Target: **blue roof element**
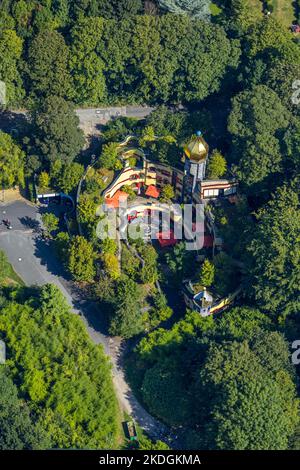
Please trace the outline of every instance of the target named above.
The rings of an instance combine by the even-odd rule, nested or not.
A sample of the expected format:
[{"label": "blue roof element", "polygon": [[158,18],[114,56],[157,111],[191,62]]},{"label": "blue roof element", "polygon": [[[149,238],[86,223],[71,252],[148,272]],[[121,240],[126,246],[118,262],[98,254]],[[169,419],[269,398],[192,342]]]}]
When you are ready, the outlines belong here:
[{"label": "blue roof element", "polygon": [[199,138],[202,134],[202,132],[198,130],[196,133],[196,134]]}]

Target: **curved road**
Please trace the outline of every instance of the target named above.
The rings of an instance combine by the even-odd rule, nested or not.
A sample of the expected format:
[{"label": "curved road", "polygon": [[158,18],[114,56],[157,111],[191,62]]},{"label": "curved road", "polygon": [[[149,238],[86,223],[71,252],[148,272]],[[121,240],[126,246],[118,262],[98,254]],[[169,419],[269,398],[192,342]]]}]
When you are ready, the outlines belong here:
[{"label": "curved road", "polygon": [[[47,283],[53,283],[61,289],[74,313],[81,316],[85,324],[91,340],[96,344],[102,344],[107,355],[110,356],[113,368],[113,379],[116,392],[120,405],[125,412],[131,415],[148,434],[155,440],[159,439],[167,442],[170,430],[147,413],[145,409],[139,404],[125,380],[122,365],[122,347],[120,338],[111,338],[99,332],[101,319],[95,303],[82,301],[72,282],[66,278],[60,263],[56,260],[50,247],[38,238],[35,231],[41,220],[41,215],[37,207],[28,203],[24,199],[7,205],[0,203],[0,221],[7,218],[11,221],[13,229],[9,230],[1,223],[0,228],[0,249],[6,252],[8,258],[13,267],[27,285],[43,285]],[[171,445],[176,446],[175,441]]]}]

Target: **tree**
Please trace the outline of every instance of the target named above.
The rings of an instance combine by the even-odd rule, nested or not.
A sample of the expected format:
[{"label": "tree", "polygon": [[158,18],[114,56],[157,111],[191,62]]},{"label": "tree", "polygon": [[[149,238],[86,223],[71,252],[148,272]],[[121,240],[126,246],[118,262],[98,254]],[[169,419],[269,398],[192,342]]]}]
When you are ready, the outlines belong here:
[{"label": "tree", "polygon": [[62,35],[56,31],[41,31],[32,41],[29,46],[28,53],[29,74],[27,86],[30,90],[32,95],[37,98],[46,97],[53,95],[64,98],[68,97],[70,90],[70,77],[68,69],[69,51]]},{"label": "tree", "polygon": [[258,85],[249,90],[240,93],[233,99],[232,110],[228,122],[228,130],[233,136],[233,144],[234,148],[233,155],[239,163],[238,170],[238,174],[242,180],[249,186],[255,183],[261,183],[273,174],[282,171],[282,157],[280,151],[280,143],[278,136],[284,132],[288,125],[290,117],[290,113],[284,106],[275,92],[263,85]]},{"label": "tree", "polygon": [[161,362],[146,370],[141,389],[144,402],[148,405],[149,411],[161,419],[173,426],[188,422],[189,417],[192,412],[192,405],[188,398],[188,396],[184,381],[184,375],[174,364],[170,359],[166,359]]},{"label": "tree", "polygon": [[1,430],[0,437],[0,450],[23,450],[21,449],[32,450],[44,449],[50,447],[50,441],[42,427],[34,421],[29,409],[28,404],[18,398],[18,392],[17,388],[2,366],[0,369],[0,426]]},{"label": "tree", "polygon": [[102,259],[105,271],[108,274],[111,279],[115,280],[119,278],[120,276],[120,268],[118,259],[116,255],[112,253],[108,252],[102,254]]},{"label": "tree", "polygon": [[97,53],[97,46],[101,38],[103,28],[105,27],[103,18],[85,18],[76,23],[71,32],[71,40],[72,42],[70,63],[73,81],[73,91],[72,95],[76,103],[93,105],[97,105],[105,99],[106,91],[106,86],[104,72],[104,63]]},{"label": "tree", "polygon": [[[33,440],[28,432],[28,448],[69,448],[80,449],[115,448],[118,431],[117,404],[111,378],[111,367],[101,347],[92,343],[81,319],[72,313],[63,295],[55,285],[46,285],[39,289],[23,290],[21,295],[16,295],[20,301],[7,299],[5,307],[1,309],[0,322],[1,337],[5,336],[5,341],[10,352],[10,362],[14,380],[18,383],[22,401],[16,412],[8,404],[2,409],[3,383],[0,379],[0,422],[2,412],[4,421],[1,425],[0,442],[7,429],[10,434],[14,432],[13,421],[17,419],[17,431],[21,439],[26,422],[24,396],[36,422],[45,430],[51,440],[51,444],[31,445]],[[37,438],[42,439],[42,432],[37,428]],[[8,392],[10,398],[14,393]]]},{"label": "tree", "polygon": [[167,320],[171,317],[173,313],[172,309],[168,306],[167,300],[165,296],[162,292],[156,291],[153,296],[153,309],[152,307],[149,313],[149,322],[151,327],[153,328],[157,327],[160,323]]},{"label": "tree", "polygon": [[80,197],[78,207],[78,218],[81,223],[86,223],[90,224],[95,222],[96,218],[96,213],[97,205],[94,201],[90,196],[86,194],[82,194]]},{"label": "tree", "polygon": [[[283,339],[278,333],[273,333],[277,336],[276,341],[263,348],[263,354],[257,348],[257,344],[250,345],[245,341],[239,344],[235,342],[220,347],[215,344],[210,347],[205,364],[200,373],[200,386],[199,393],[205,387],[210,397],[211,409],[208,420],[204,426],[203,434],[206,438],[206,446],[211,449],[250,450],[263,450],[287,449],[289,440],[293,434],[296,426],[299,421],[297,409],[298,405],[295,392],[295,386],[289,370],[288,348]],[[272,358],[273,354],[281,360],[268,368],[268,357]],[[278,354],[274,346],[278,347],[279,342],[282,351]],[[263,341],[268,343],[269,334],[265,334]],[[207,396],[202,394],[203,406]]]},{"label": "tree", "polygon": [[275,50],[277,56],[280,55],[292,63],[299,63],[298,45],[293,41],[291,39],[291,35],[285,26],[279,23],[273,16],[269,17],[265,17],[260,21],[251,26],[247,32],[245,52],[250,57],[261,55],[269,50]]},{"label": "tree", "polygon": [[195,18],[198,18],[204,20],[210,20],[210,2],[207,0],[159,0],[158,2],[161,8],[172,13],[189,15]]},{"label": "tree", "polygon": [[0,57],[2,58],[0,62],[0,80],[4,82],[6,86],[6,103],[11,106],[20,104],[25,94],[22,81],[19,70],[18,63],[21,57],[23,49],[23,40],[17,36],[16,32],[12,29],[8,29],[0,30]]},{"label": "tree", "polygon": [[230,0],[230,2],[226,2],[227,6],[226,12],[227,14],[230,26],[237,31],[240,35],[242,31],[244,33],[248,30],[250,26],[254,25],[263,18],[262,10],[262,6],[258,0],[255,0],[253,4],[248,0]]},{"label": "tree", "polygon": [[70,163],[78,155],[84,144],[83,132],[79,128],[79,119],[75,113],[74,108],[70,103],[66,102],[63,98],[55,96],[50,96],[44,99],[37,110],[32,114],[33,126],[33,149],[40,157],[44,164],[49,164],[59,159],[63,162]]},{"label": "tree", "polygon": [[297,194],[290,188],[283,186],[277,190],[269,203],[257,213],[258,222],[251,242],[247,250],[250,255],[250,259],[248,259],[249,279],[253,294],[258,305],[266,311],[277,317],[299,312],[300,305],[298,288],[300,280],[299,257],[300,250],[299,239],[300,222],[299,199]]},{"label": "tree", "polygon": [[56,181],[56,185],[62,190],[66,193],[69,194],[76,189],[78,185],[80,180],[84,173],[84,166],[78,163],[72,162],[70,163],[65,163],[62,168],[62,171],[58,177]]},{"label": "tree", "polygon": [[59,223],[59,219],[52,213],[46,213],[42,215],[42,221],[47,233],[50,234],[56,230],[57,230]]},{"label": "tree", "polygon": [[142,246],[138,248],[139,253],[143,260],[144,264],[140,272],[140,278],[143,283],[155,283],[158,279],[158,268],[157,263],[158,255],[154,247],[146,245],[142,245]]},{"label": "tree", "polygon": [[98,164],[100,168],[113,169],[117,169],[118,165],[118,144],[113,142],[104,145],[99,159]]},{"label": "tree", "polygon": [[70,237],[68,233],[66,232],[59,232],[56,236],[54,241],[54,245],[57,255],[59,259],[62,263],[62,264],[66,266],[69,255]]},{"label": "tree", "polygon": [[46,171],[42,171],[39,176],[38,180],[38,184],[39,188],[43,189],[47,189],[49,187],[50,181],[50,176]]},{"label": "tree", "polygon": [[24,169],[25,155],[18,145],[16,145],[10,135],[0,131],[0,187],[8,188],[18,184],[24,186]]},{"label": "tree", "polygon": [[171,201],[175,196],[175,194],[173,186],[169,184],[165,184],[167,185],[164,185],[161,191],[160,200],[163,203],[167,203]]},{"label": "tree", "polygon": [[254,135],[274,135],[276,131],[287,128],[290,114],[283,105],[277,94],[265,85],[257,85],[253,89],[244,91],[235,96],[232,102],[232,110],[228,122],[228,130],[233,135],[242,138],[250,138]]},{"label": "tree", "polygon": [[116,295],[113,301],[114,312],[111,317],[109,330],[111,334],[121,336],[126,339],[133,337],[142,331],[144,327],[143,322],[143,318],[141,310],[141,291],[139,286],[132,280],[123,276],[118,282],[117,287]]},{"label": "tree", "polygon": [[217,179],[221,177],[226,173],[227,167],[226,160],[220,152],[216,150],[214,150],[210,158],[209,158],[207,174],[208,172],[208,178],[213,179]]},{"label": "tree", "polygon": [[87,241],[83,236],[77,236],[72,239],[70,246],[69,256],[68,263],[68,268],[72,275],[74,280],[78,281],[91,282],[95,275],[95,269],[94,265],[95,255],[93,245]]},{"label": "tree", "polygon": [[107,253],[115,255],[116,254],[118,250],[118,246],[116,241],[115,240],[110,238],[105,238],[107,239],[102,240],[101,245],[101,249],[102,253]]},{"label": "tree", "polygon": [[215,268],[213,264],[207,259],[205,259],[201,267],[199,279],[199,283],[203,286],[205,287],[209,287],[213,284],[214,280],[215,272]]}]

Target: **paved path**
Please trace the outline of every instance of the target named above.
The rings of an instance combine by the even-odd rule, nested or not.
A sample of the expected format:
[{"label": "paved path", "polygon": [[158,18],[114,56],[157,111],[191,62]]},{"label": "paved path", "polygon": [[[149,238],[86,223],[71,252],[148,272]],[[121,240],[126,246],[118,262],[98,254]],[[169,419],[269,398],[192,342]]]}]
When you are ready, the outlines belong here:
[{"label": "paved path", "polygon": [[168,429],[148,414],[135,398],[124,378],[122,363],[121,343],[119,338],[111,338],[101,333],[101,323],[99,319],[99,313],[92,302],[85,302],[81,300],[72,283],[66,279],[60,264],[53,255],[52,249],[35,235],[35,228],[40,220],[40,213],[36,206],[26,204],[22,201],[18,201],[8,205],[0,204],[0,220],[8,218],[12,224],[12,230],[8,230],[4,225],[0,225],[0,249],[5,251],[10,262],[15,270],[27,285],[42,285],[48,283],[53,283],[61,289],[73,311],[81,316],[87,328],[88,334],[94,343],[103,345],[106,354],[110,356],[113,367],[113,380],[117,396],[122,409],[134,418],[152,438],[165,440],[169,434]]}]

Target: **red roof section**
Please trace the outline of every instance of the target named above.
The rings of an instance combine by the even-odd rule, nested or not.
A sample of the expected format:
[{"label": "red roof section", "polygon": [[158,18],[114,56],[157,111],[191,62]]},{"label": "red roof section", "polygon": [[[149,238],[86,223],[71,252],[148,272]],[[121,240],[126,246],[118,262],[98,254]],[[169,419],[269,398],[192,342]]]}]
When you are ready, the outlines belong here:
[{"label": "red roof section", "polygon": [[106,198],[105,200],[105,204],[111,208],[118,208],[120,204],[120,201],[124,201],[127,200],[128,196],[128,195],[126,192],[119,190],[114,194],[115,195],[111,198]]},{"label": "red roof section", "polygon": [[146,196],[152,197],[157,199],[159,197],[160,193],[160,192],[156,186],[152,185],[149,185],[145,193]]},{"label": "red roof section", "polygon": [[173,246],[178,243],[178,240],[175,238],[174,233],[171,229],[170,231],[160,232],[156,234],[156,236],[160,245],[162,248],[170,246]]}]

